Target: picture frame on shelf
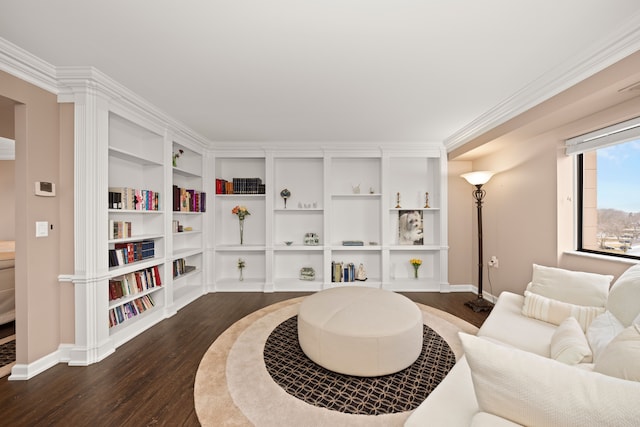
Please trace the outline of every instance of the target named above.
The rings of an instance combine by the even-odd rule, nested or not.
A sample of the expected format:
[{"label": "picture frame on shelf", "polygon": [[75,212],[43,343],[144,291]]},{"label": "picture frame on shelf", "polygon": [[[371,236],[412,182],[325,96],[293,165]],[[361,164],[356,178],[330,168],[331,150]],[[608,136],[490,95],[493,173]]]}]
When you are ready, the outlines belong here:
[{"label": "picture frame on shelf", "polygon": [[423,228],[423,212],[420,210],[398,210],[398,244],[403,245],[423,245],[424,241]]}]

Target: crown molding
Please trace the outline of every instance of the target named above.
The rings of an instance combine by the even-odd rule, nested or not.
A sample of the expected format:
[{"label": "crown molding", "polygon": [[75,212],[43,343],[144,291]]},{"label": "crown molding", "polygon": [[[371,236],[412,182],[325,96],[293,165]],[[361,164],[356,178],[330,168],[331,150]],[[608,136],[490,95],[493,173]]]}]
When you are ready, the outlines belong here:
[{"label": "crown molding", "polygon": [[56,94],[58,93],[58,84],[56,78],[56,68],[52,65],[8,41],[0,37],[0,70],[5,72],[47,91]]},{"label": "crown molding", "polygon": [[57,68],[57,76],[59,84],[59,91],[58,98],[59,102],[74,102],[76,94],[89,90],[93,91],[109,100],[115,111],[121,111],[141,122],[151,122],[156,127],[164,129],[193,141],[204,148],[210,147],[212,142],[192,129],[173,118],[143,98],[94,67],[86,66],[63,66]]},{"label": "crown molding", "polygon": [[179,134],[191,140],[205,148],[212,146],[212,141],[199,134],[182,123],[174,119],[147,101],[97,69],[89,66],[67,66],[57,67],[39,58],[7,40],[0,37],[0,70],[47,91],[57,95],[59,102],[74,102],[76,94],[90,89],[108,98],[110,102],[138,116],[150,118],[165,128],[169,127],[174,133]]},{"label": "crown molding", "polygon": [[615,32],[587,50],[570,58],[532,82],[505,100],[483,114],[444,140],[446,151],[450,152],[463,146],[475,138],[519,115],[604,69],[632,54],[640,49],[640,12],[635,14]]}]

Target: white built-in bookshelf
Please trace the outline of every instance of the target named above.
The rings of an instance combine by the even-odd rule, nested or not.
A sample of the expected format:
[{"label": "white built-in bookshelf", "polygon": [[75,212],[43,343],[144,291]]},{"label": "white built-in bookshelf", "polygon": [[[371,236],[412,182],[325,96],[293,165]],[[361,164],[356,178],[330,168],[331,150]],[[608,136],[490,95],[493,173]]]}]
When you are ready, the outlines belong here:
[{"label": "white built-in bookshelf", "polygon": [[[165,180],[164,138],[162,134],[151,129],[145,128],[117,114],[108,113],[108,201],[108,249],[119,253],[117,258],[125,258],[117,265],[109,264],[108,284],[109,292],[108,312],[96,313],[109,328],[109,335],[115,346],[127,340],[133,330],[146,328],[163,318],[166,298],[165,247]],[[125,233],[117,235],[114,224],[124,224]],[[107,254],[102,262],[110,262]],[[148,251],[150,255],[140,256]]]},{"label": "white built-in bookshelf", "polygon": [[[74,283],[75,342],[62,350],[69,365],[87,365],[104,359],[119,346],[174,313],[208,291],[316,291],[337,286],[367,286],[402,291],[447,291],[446,154],[442,144],[328,145],[318,149],[305,145],[213,144],[163,114],[91,67],[65,70],[59,101],[74,103],[75,166],[77,173],[74,185],[74,275],[61,275],[60,281]],[[402,245],[398,237],[399,215],[407,209],[422,217],[424,233],[420,241]],[[237,179],[243,194],[216,194],[216,179],[230,180]],[[336,277],[351,263],[344,276],[351,276],[361,263],[366,269],[367,281],[340,281]],[[231,212],[235,206],[245,206],[250,212],[244,223],[244,242],[240,245],[238,217]],[[413,278],[411,258],[422,259],[419,278]],[[280,192],[286,188],[290,193],[286,208]],[[178,206],[174,206],[175,187],[189,192],[177,192]],[[171,156],[182,150],[174,167]],[[239,259],[245,263],[240,281]],[[346,241],[363,243],[359,246],[343,245]],[[194,194],[206,192],[205,202]],[[425,194],[429,192],[429,207],[425,207]]]},{"label": "white built-in bookshelf", "polygon": [[204,238],[205,222],[203,217],[206,212],[207,198],[203,174],[204,157],[202,153],[177,142],[172,141],[172,161],[174,156],[179,155],[172,164],[172,213],[171,234],[172,238],[171,273],[172,290],[169,305],[178,309],[203,294],[204,290],[204,267],[205,263],[204,246]]},{"label": "white built-in bookshelf", "polygon": [[[74,183],[75,224],[74,243],[74,274],[61,276],[61,281],[74,282],[75,336],[73,344],[64,348],[64,357],[70,365],[87,365],[102,360],[122,344],[171,315],[206,292],[205,237],[207,233],[207,213],[200,212],[201,203],[173,212],[173,185],[198,193],[206,192],[206,174],[207,141],[160,113],[151,106],[93,69],[69,70],[60,102],[74,102],[75,161],[78,179]],[[183,150],[175,168],[172,164],[172,152]],[[173,275],[175,262],[182,266],[181,275]],[[174,231],[174,225],[180,223],[182,231]]]},{"label": "white built-in bookshelf", "polygon": [[[446,214],[446,155],[439,143],[377,149],[334,149],[312,150],[270,149],[263,152],[219,149],[213,152],[212,167],[216,179],[230,181],[234,178],[259,178],[265,184],[265,194],[215,194],[213,200],[214,222],[212,290],[221,291],[315,291],[336,286],[365,286],[404,291],[435,291],[448,290],[447,269]],[[423,237],[417,241],[402,245],[399,238],[399,217],[406,211],[414,212],[423,220]],[[367,281],[338,281],[334,274],[336,262],[357,269],[361,263],[366,271]],[[240,245],[238,218],[230,212],[237,205],[246,206],[250,213],[244,224],[244,243]],[[313,268],[315,280],[301,280],[301,268]],[[415,258],[422,260],[417,280],[409,260]],[[305,244],[305,237],[309,232],[318,237],[316,245]],[[239,280],[238,262],[244,260],[243,281]],[[290,192],[286,205],[280,193],[285,189]],[[345,245],[358,241],[361,245]]]}]

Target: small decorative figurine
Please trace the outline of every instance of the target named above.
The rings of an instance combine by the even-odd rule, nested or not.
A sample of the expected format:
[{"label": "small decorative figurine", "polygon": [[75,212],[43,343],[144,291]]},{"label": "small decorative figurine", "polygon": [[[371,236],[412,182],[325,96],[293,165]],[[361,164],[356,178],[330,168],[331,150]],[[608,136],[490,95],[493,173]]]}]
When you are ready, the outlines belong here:
[{"label": "small decorative figurine", "polygon": [[306,233],[304,239],[304,245],[311,246],[315,246],[319,245],[319,236],[315,233]]},{"label": "small decorative figurine", "polygon": [[400,192],[398,192],[397,195],[397,204],[395,208],[401,208],[400,201]]},{"label": "small decorative figurine", "polygon": [[300,271],[300,280],[304,280],[311,281],[315,280],[315,272],[313,268],[311,267],[302,267]]},{"label": "small decorative figurine", "polygon": [[427,191],[425,194],[425,204],[424,208],[430,208],[429,203],[429,194]]},{"label": "small decorative figurine", "polygon": [[281,196],[284,200],[284,207],[286,210],[287,199],[291,196],[291,192],[287,189],[285,187],[280,193]]},{"label": "small decorative figurine", "polygon": [[360,263],[358,268],[356,271],[355,276],[355,280],[360,281],[366,281],[367,279],[367,277],[365,269],[362,263]]},{"label": "small decorative figurine", "polygon": [[352,184],[352,188],[353,194],[360,194],[360,184],[358,184],[354,186]]},{"label": "small decorative figurine", "polygon": [[239,260],[238,258],[238,269],[240,270],[239,281],[243,281],[244,280],[243,273],[243,269],[245,268],[246,264],[244,260],[240,258]]}]

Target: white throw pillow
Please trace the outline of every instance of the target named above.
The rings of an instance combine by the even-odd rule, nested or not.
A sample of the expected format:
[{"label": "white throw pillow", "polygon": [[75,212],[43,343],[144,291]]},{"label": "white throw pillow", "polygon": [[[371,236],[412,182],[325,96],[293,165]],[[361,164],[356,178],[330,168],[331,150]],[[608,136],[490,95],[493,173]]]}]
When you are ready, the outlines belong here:
[{"label": "white throw pillow", "polygon": [[628,269],[619,277],[611,288],[607,304],[607,310],[611,311],[615,316],[625,327],[630,326],[634,318],[640,314],[640,264],[636,264]]},{"label": "white throw pillow", "polygon": [[605,312],[597,316],[591,323],[586,332],[587,339],[593,353],[593,360],[597,362],[599,356],[609,343],[620,333],[625,329],[621,322],[609,311],[605,311]]},{"label": "white throw pillow", "polygon": [[524,294],[525,298],[521,313],[526,316],[545,321],[555,325],[560,325],[567,317],[575,317],[584,332],[587,330],[591,323],[597,316],[605,311],[605,307],[591,307],[572,304],[545,297],[526,290]]},{"label": "white throw pillow", "polygon": [[579,363],[590,363],[592,360],[592,352],[585,335],[576,319],[572,317],[567,317],[558,327],[551,338],[550,351],[551,358],[563,363],[570,365],[575,365]]},{"label": "white throw pillow", "polygon": [[533,427],[571,425],[584,427],[589,426],[636,426],[640,417],[640,383],[625,380],[575,368],[544,357],[516,349],[511,349],[468,334],[459,333],[471,372],[475,392],[480,410],[505,418],[513,422]]},{"label": "white throw pillow", "polygon": [[533,271],[531,283],[526,287],[528,291],[556,300],[577,305],[603,307],[606,305],[610,284],[613,278],[613,275],[604,275],[579,271],[574,271],[553,267],[549,267],[533,264]]},{"label": "white throw pillow", "polygon": [[597,360],[594,367],[594,371],[607,375],[633,381],[640,381],[640,325],[633,325],[628,327],[615,337],[604,350]]}]

